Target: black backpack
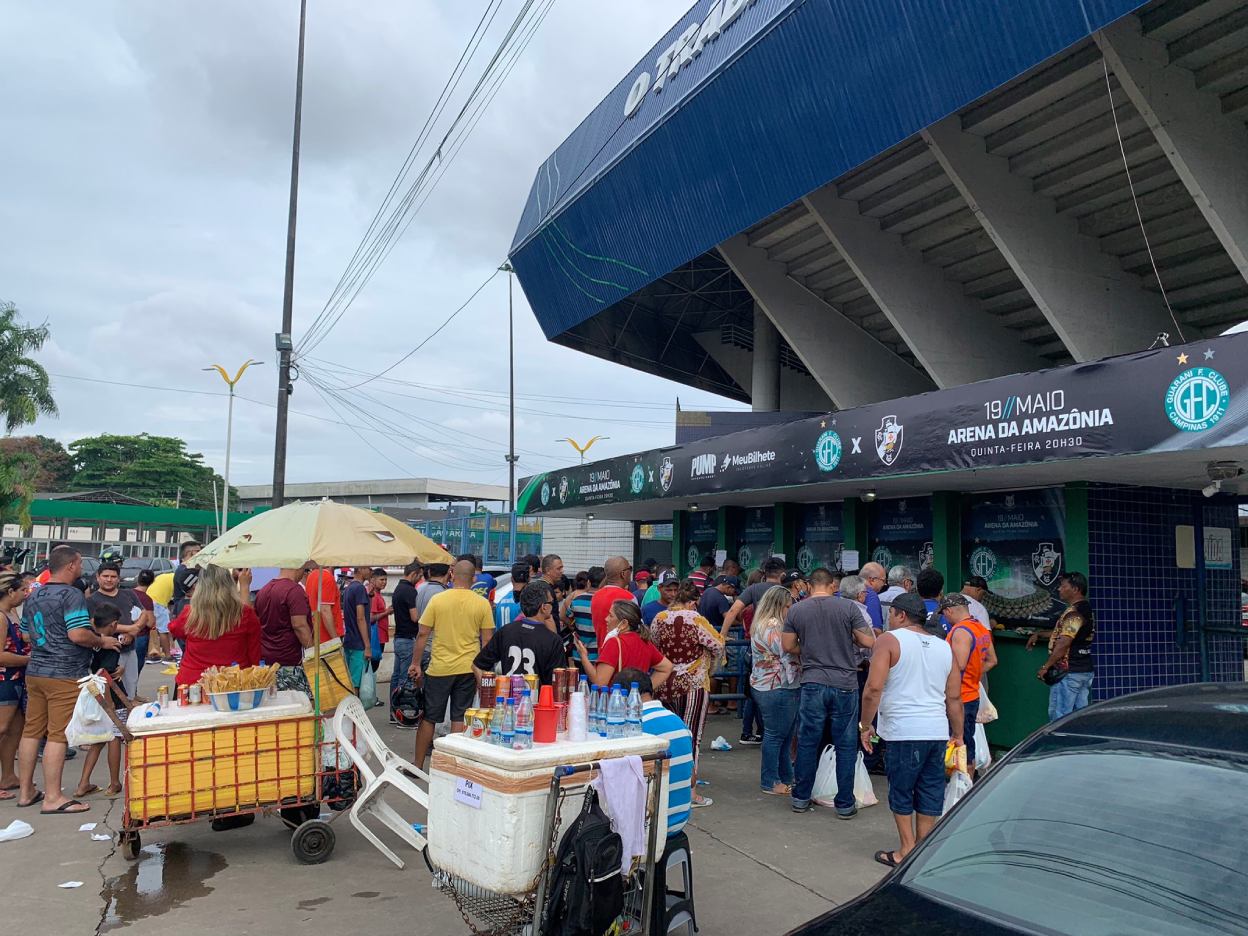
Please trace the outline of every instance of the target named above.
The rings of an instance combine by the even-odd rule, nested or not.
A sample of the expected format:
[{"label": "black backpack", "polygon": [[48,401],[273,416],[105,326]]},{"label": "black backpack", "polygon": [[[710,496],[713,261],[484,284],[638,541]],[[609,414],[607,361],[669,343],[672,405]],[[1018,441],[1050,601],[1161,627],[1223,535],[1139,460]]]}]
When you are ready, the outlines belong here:
[{"label": "black backpack", "polygon": [[609,818],[599,805],[596,790],[587,788],[584,807],[562,838],[551,875],[540,933],[544,936],[602,936],[623,910],[624,879],[620,872],[623,854],[623,840],[612,828]]}]

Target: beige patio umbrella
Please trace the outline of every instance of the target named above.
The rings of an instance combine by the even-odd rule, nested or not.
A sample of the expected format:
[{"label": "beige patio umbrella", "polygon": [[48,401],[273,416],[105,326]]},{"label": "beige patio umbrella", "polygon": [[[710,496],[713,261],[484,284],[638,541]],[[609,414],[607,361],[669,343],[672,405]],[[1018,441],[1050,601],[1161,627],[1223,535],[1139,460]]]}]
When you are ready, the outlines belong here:
[{"label": "beige patio umbrella", "polygon": [[255,515],[206,545],[190,563],[197,566],[212,564],[228,568],[299,568],[310,560],[321,566],[404,566],[416,558],[423,563],[450,563],[454,561],[449,553],[424,535],[402,522],[384,514],[326,500],[312,502],[296,502]]}]

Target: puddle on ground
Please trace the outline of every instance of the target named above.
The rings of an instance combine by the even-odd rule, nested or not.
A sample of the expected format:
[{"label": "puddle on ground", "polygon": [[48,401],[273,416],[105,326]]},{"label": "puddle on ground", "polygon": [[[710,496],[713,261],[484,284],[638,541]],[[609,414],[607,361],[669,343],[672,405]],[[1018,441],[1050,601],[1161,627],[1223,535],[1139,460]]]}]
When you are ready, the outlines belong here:
[{"label": "puddle on ground", "polygon": [[137,860],[122,874],[109,879],[101,892],[107,907],[99,933],[106,933],[125,926],[137,920],[164,914],[194,899],[210,894],[214,890],[206,882],[228,865],[221,854],[196,849],[182,842],[173,841],[150,845],[142,849]]},{"label": "puddle on ground", "polygon": [[317,898],[306,899],[298,901],[297,908],[300,910],[309,910],[314,909],[325,903],[329,902],[333,898],[325,897],[319,897]]},{"label": "puddle on ground", "polygon": [[356,892],[351,895],[352,897],[361,898],[375,898],[380,896],[380,892],[372,891],[362,891],[360,892]]}]

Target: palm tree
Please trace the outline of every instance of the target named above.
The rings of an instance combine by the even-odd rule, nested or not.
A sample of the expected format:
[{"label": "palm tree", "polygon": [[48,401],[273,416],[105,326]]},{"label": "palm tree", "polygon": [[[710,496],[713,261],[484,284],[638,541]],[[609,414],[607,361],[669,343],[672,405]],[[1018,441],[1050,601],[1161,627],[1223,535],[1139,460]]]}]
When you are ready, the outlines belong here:
[{"label": "palm tree", "polygon": [[16,307],[11,302],[0,302],[0,414],[3,418],[5,434],[9,436],[17,427],[34,422],[41,415],[53,416],[58,412],[50,387],[49,376],[45,368],[27,355],[32,352],[40,350],[49,336],[47,324],[31,327],[21,323]]}]

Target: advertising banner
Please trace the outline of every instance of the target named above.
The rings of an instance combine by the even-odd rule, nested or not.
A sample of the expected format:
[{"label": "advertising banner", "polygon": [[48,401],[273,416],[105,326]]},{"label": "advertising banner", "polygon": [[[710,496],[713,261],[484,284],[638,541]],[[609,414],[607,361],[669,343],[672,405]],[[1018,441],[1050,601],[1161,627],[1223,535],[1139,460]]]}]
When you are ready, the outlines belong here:
[{"label": "advertising banner", "polygon": [[801,506],[797,522],[797,548],[796,561],[798,570],[808,574],[815,568],[823,567],[833,570],[841,568],[841,556],[844,546],[843,519],[843,508],[840,502],[826,504],[810,504]]},{"label": "advertising banner", "polygon": [[933,518],[930,498],[908,498],[904,499],[876,501],[871,507],[868,527],[870,551],[868,560],[881,564],[886,571],[895,565],[906,565],[915,576],[934,562],[933,535]]},{"label": "advertising banner", "polygon": [[741,525],[737,532],[736,557],[745,575],[758,568],[764,561],[775,553],[774,507],[750,507],[745,510]]},{"label": "advertising banner", "polygon": [[[987,580],[989,589],[983,603],[993,618],[1007,627],[1027,625],[1048,628],[1055,622],[1064,606],[1057,596],[1058,578],[1065,570],[1065,506],[1061,488],[980,495],[969,495],[964,501],[962,521],[962,550],[965,575],[979,575]],[[956,588],[961,583],[947,583],[947,588]]]},{"label": "advertising banner", "polygon": [[713,511],[689,512],[682,528],[682,541],[681,545],[686,571],[697,568],[702,557],[715,552],[717,544],[718,532],[717,512]]},{"label": "advertising banner", "polygon": [[522,480],[517,512],[532,513],[605,503],[661,500],[825,482],[848,481],[1069,460],[1086,457],[1189,450],[1248,444],[1248,332],[1209,340],[1027,374],[1014,375],[862,407],[541,474]]}]

